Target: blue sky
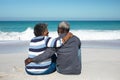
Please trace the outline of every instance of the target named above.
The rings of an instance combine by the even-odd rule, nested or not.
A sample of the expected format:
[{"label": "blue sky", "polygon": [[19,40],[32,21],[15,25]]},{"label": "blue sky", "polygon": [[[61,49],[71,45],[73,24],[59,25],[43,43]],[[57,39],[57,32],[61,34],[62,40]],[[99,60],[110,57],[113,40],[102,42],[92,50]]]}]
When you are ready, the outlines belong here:
[{"label": "blue sky", "polygon": [[120,0],[0,0],[0,20],[50,20],[69,19],[86,20],[120,20]]}]

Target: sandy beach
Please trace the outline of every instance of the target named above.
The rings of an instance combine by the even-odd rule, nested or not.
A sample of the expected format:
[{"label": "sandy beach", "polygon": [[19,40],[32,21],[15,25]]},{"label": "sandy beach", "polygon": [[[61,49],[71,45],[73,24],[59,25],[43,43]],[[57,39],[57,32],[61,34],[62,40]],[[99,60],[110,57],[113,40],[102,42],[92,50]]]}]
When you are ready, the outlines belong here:
[{"label": "sandy beach", "polygon": [[32,76],[27,74],[26,73],[24,69],[24,61],[26,57],[27,59],[28,47],[28,41],[1,41],[0,44],[0,80],[120,80],[120,40],[116,40],[118,41],[83,41],[82,44],[82,49],[81,47],[82,53],[82,73],[79,75],[64,75],[57,72],[47,75]]}]

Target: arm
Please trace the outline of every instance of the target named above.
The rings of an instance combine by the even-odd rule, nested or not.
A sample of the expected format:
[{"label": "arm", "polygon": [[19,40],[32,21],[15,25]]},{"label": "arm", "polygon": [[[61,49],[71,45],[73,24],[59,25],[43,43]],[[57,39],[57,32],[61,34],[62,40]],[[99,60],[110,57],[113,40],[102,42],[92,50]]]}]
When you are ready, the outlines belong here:
[{"label": "arm", "polygon": [[49,58],[55,53],[55,49],[51,48],[47,48],[44,53],[37,56],[33,58],[27,58],[25,61],[25,65],[29,64],[31,62],[37,62],[35,63],[41,62]]},{"label": "arm", "polygon": [[55,38],[54,39],[52,38],[48,38],[46,41],[46,46],[49,47],[61,47],[63,43],[64,45],[66,41],[67,42],[73,35],[73,34],[69,32],[70,33],[66,33],[68,34],[64,37],[59,39]]},{"label": "arm", "polygon": [[47,48],[44,53],[37,56],[33,58],[33,62],[37,62],[35,63],[41,62],[49,58],[54,54],[55,54],[55,49],[53,48]]}]

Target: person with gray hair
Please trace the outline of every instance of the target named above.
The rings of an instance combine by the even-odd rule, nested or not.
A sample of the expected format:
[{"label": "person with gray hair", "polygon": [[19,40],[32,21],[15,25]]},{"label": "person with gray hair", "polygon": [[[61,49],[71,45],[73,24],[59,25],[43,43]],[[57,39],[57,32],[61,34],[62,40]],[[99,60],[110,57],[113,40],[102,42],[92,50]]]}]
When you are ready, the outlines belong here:
[{"label": "person with gray hair", "polygon": [[[79,38],[74,35],[73,36],[73,37],[68,40],[64,45],[58,48],[53,49],[52,47],[52,51],[50,48],[46,50],[44,54],[40,55],[37,56],[32,59],[31,61],[35,62],[39,62],[43,61],[47,58],[56,53],[57,54],[56,65],[57,72],[61,73],[62,74],[80,74],[81,72],[82,65],[81,64],[81,42]],[[65,37],[68,32],[69,32],[70,28],[70,26],[68,22],[62,21],[64,22],[60,22],[58,26],[58,30],[57,31],[59,35],[58,39]]]},{"label": "person with gray hair", "polygon": [[[64,45],[65,46],[63,46],[59,48],[57,48],[57,53],[56,51],[57,55],[57,70],[59,73],[66,74],[80,74],[81,72],[81,66],[82,68],[81,61],[81,50],[80,52],[81,46],[81,42],[79,38],[74,35],[74,36],[67,41]],[[68,22],[62,21],[64,22],[61,22],[59,23],[58,28],[59,39],[63,37],[69,32],[70,28],[70,26]]]},{"label": "person with gray hair", "polygon": [[65,33],[69,32],[70,28],[70,25],[66,22],[64,21],[60,23],[59,22],[58,29],[60,32],[58,33],[60,36],[61,33]]}]

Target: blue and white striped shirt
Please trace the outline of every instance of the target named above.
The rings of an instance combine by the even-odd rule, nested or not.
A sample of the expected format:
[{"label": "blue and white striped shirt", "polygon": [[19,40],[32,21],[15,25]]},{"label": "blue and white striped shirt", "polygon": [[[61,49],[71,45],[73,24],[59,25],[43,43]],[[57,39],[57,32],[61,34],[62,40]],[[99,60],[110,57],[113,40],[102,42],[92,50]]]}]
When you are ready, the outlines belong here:
[{"label": "blue and white striped shirt", "polygon": [[[58,47],[62,46],[63,42],[62,39],[53,38],[46,36],[38,36],[40,37],[35,37],[30,41],[29,52],[29,56],[28,54],[29,58],[34,58],[34,57],[44,53],[45,50],[49,47]],[[26,65],[26,69],[28,72],[37,73],[41,73],[47,70],[49,66],[51,63],[51,59],[49,59],[42,62],[38,63],[31,62],[30,64]]]}]

